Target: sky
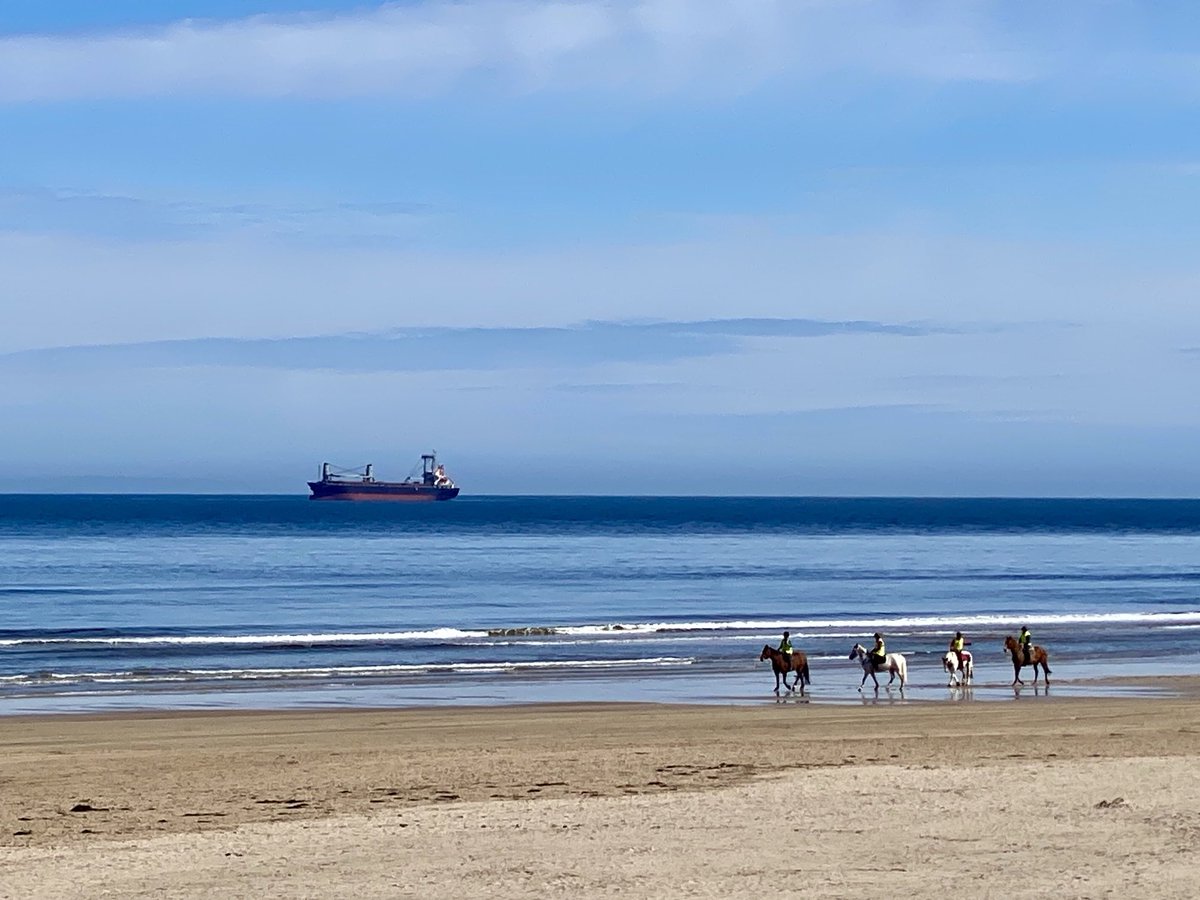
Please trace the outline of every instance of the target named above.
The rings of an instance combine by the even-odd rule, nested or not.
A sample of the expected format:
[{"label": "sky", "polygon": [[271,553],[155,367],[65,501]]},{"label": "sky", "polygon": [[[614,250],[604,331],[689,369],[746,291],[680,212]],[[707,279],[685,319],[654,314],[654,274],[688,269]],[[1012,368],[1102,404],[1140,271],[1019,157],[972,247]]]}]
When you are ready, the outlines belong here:
[{"label": "sky", "polygon": [[0,12],[0,491],[171,491],[302,493],[323,460],[403,478],[421,453],[435,448],[465,493],[1092,496],[1200,496],[1200,13],[1191,2],[1112,0],[474,0],[377,3],[306,0],[3,0]]}]

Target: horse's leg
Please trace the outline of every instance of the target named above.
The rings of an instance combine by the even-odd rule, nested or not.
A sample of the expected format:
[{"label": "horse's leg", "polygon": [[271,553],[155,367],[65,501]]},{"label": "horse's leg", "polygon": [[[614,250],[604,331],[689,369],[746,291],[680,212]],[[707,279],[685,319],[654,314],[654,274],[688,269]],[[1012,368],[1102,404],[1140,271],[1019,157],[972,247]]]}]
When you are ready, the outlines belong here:
[{"label": "horse's leg", "polygon": [[1019,677],[1020,664],[1018,662],[1014,662],[1014,679],[1013,684],[1025,684]]}]

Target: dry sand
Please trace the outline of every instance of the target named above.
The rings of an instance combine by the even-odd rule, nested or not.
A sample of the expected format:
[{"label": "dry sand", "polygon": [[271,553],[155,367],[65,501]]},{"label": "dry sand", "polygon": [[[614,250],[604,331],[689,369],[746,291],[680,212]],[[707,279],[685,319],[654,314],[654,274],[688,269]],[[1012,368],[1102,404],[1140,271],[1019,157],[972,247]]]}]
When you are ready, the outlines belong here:
[{"label": "dry sand", "polygon": [[924,896],[965,891],[968,896],[1197,897],[1200,893],[1200,705],[1194,699],[1042,699],[1031,702],[846,706],[672,707],[641,705],[589,705],[433,710],[0,718],[0,897],[291,897],[590,896]]}]

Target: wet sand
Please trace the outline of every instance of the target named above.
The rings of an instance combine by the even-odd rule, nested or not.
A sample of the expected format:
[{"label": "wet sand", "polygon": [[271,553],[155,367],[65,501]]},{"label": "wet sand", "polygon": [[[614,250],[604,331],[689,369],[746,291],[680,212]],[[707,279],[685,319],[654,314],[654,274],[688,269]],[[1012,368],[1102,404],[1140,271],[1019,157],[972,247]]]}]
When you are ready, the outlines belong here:
[{"label": "wet sand", "polygon": [[970,885],[972,896],[1195,896],[1194,872],[1200,859],[1200,708],[1194,679],[1183,679],[1179,698],[1032,698],[1011,703],[925,703],[837,706],[795,703],[718,707],[601,704],[298,713],[197,713],[0,718],[0,897],[148,896],[423,897],[471,889],[486,896],[746,896],[790,890],[806,896],[855,896],[879,890],[921,896]]}]

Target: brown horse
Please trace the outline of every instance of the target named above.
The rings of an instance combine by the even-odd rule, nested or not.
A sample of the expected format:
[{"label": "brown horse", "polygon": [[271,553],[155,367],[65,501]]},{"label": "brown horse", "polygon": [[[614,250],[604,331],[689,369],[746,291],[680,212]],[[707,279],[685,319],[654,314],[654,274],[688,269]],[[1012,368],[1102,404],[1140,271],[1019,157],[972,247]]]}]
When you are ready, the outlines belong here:
[{"label": "brown horse", "polygon": [[1045,682],[1048,687],[1051,671],[1048,665],[1048,655],[1043,647],[1035,645],[1031,647],[1030,662],[1026,662],[1024,650],[1013,636],[1009,635],[1005,638],[1004,647],[1011,655],[1014,669],[1014,684],[1025,684],[1019,677],[1019,670],[1026,665],[1031,665],[1034,670],[1034,684],[1038,682],[1038,666],[1040,665],[1045,677]]},{"label": "brown horse", "polygon": [[[794,650],[789,656],[765,644],[758,661],[770,660],[776,680],[775,694],[779,693],[781,677],[784,687],[788,690],[794,690],[799,686],[801,695],[804,696],[804,685],[810,684],[809,669],[806,655],[801,651]],[[788,672],[796,672],[795,682],[789,686],[786,677]]]}]

